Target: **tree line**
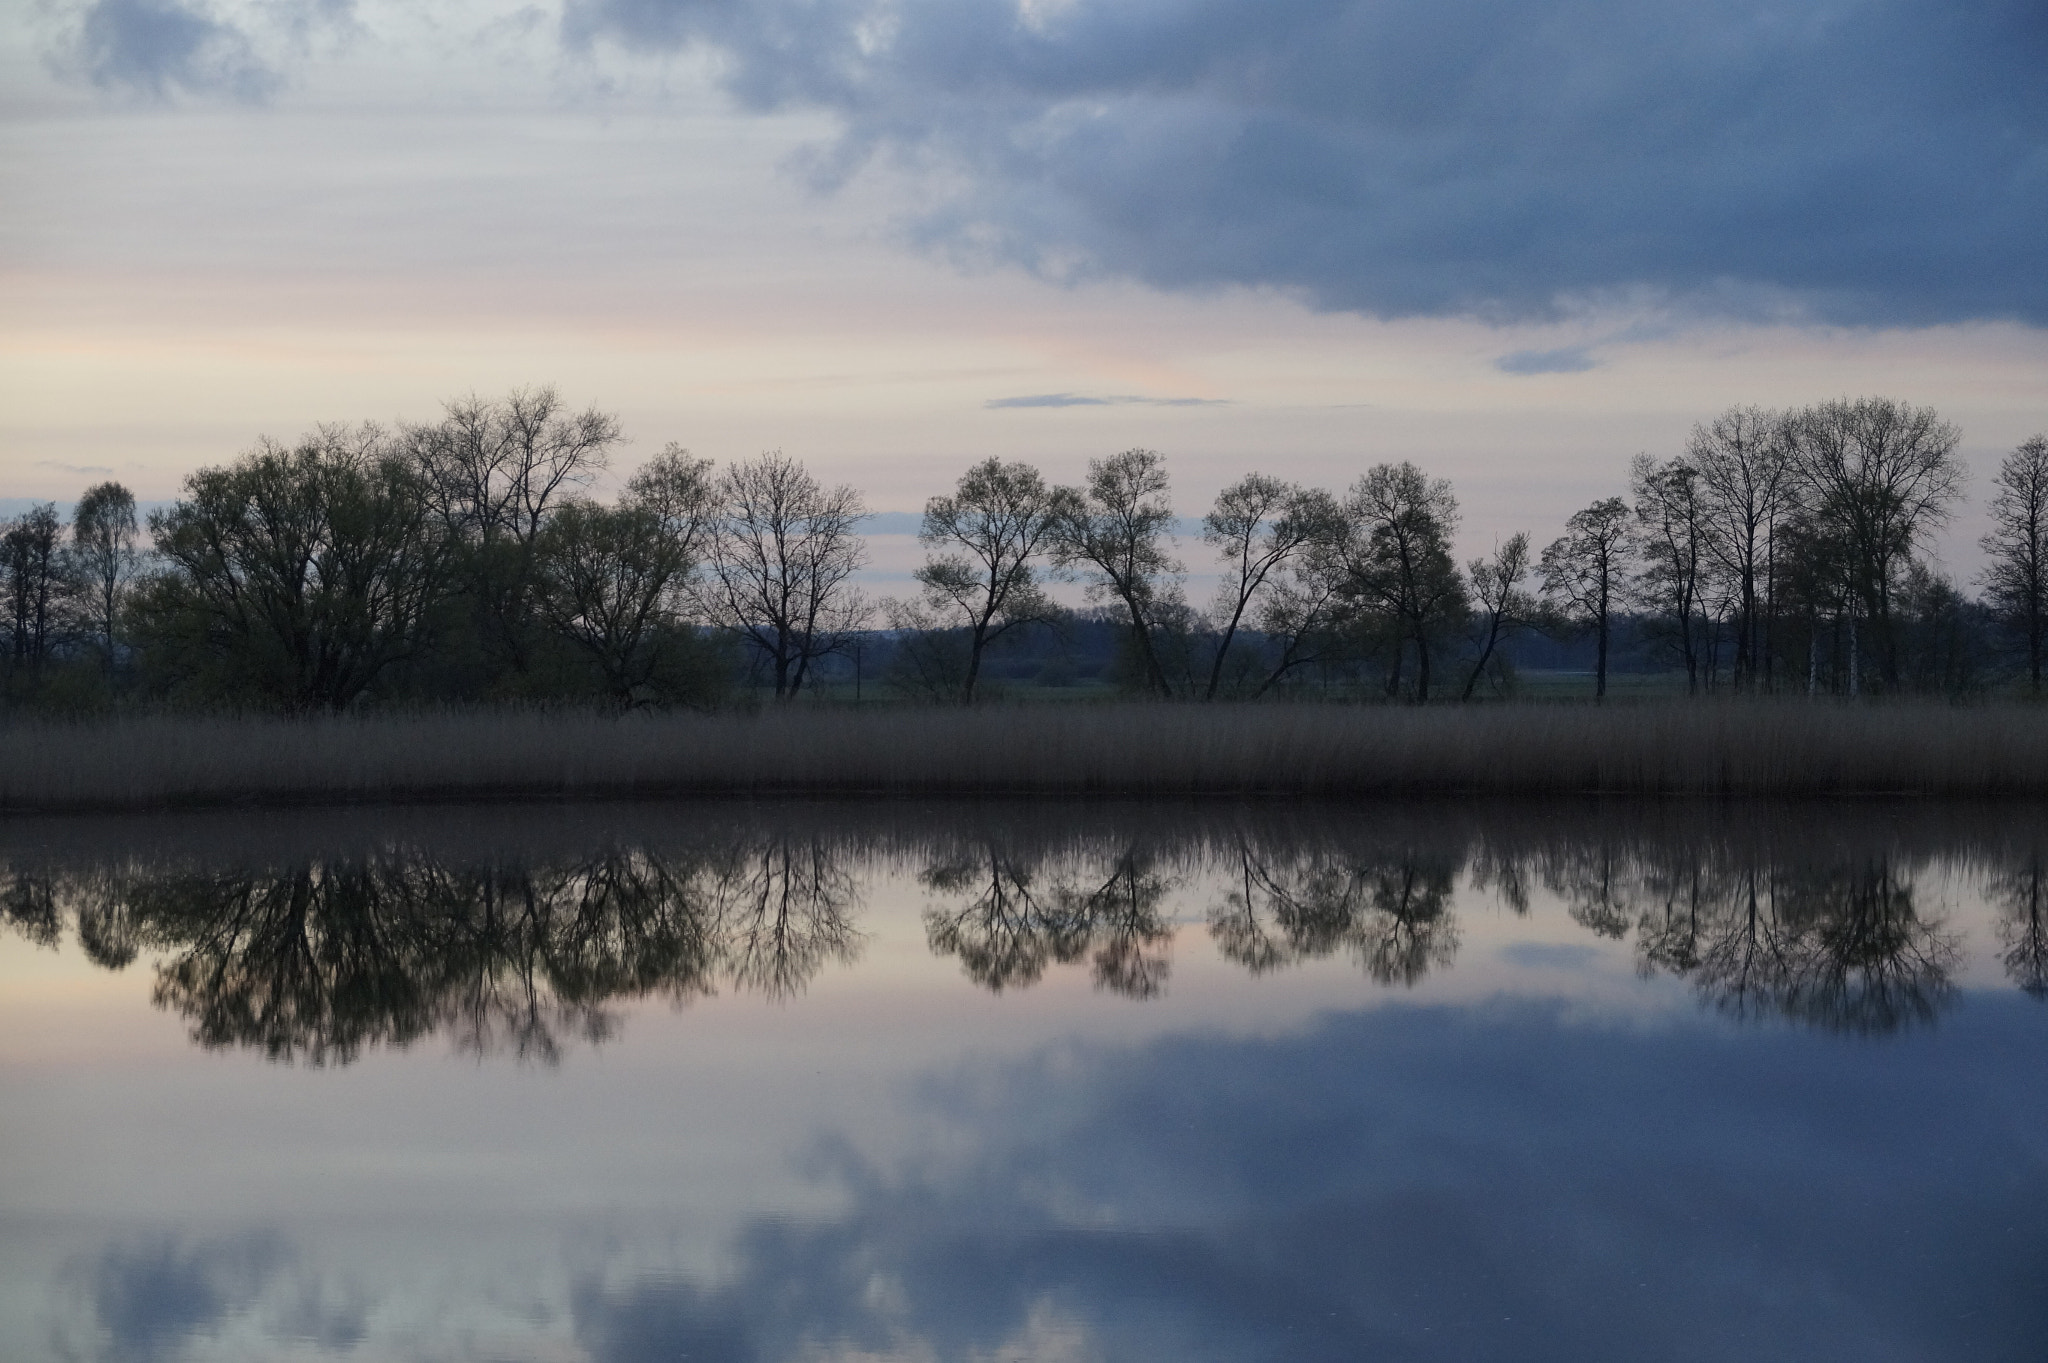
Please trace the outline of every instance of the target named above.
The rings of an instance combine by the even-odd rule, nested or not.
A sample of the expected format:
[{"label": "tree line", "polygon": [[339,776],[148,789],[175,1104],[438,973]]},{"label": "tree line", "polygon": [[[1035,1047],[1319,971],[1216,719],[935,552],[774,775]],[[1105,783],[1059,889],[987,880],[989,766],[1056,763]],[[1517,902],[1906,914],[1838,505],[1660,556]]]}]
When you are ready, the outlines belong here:
[{"label": "tree line", "polygon": [[[672,444],[639,467],[608,504],[588,495],[623,439],[617,418],[542,388],[452,402],[428,425],[322,425],[290,445],[266,439],[232,463],[192,473],[176,501],[138,521],[135,498],[116,482],[89,488],[66,523],[45,503],[0,532],[0,581],[10,615],[5,694],[16,704],[154,703],[321,712],[384,703],[579,701],[617,706],[707,705],[756,692],[786,701],[869,663],[900,694],[969,704],[987,694],[990,659],[1027,641],[1113,633],[1119,684],[1164,699],[1255,698],[1314,690],[1422,702],[1508,693],[1517,643],[1541,635],[1589,646],[1595,696],[1605,697],[1619,634],[1650,650],[1694,692],[1837,694],[1957,693],[2015,681],[2038,695],[2048,637],[2048,440],[2036,435],[2005,456],[1993,485],[1986,565],[1969,596],[1930,562],[1930,541],[1962,499],[1959,430],[1930,409],[1884,398],[1833,401],[1786,412],[1739,406],[1695,427],[1681,453],[1634,459],[1625,492],[1580,509],[1539,553],[1524,532],[1461,565],[1453,549],[1461,513],[1451,484],[1406,462],[1376,464],[1340,493],[1253,472],[1225,488],[1201,520],[1200,541],[1220,570],[1213,600],[1190,602],[1164,456],[1137,448],[1092,461],[1079,485],[1054,485],[1029,463],[982,460],[926,505],[918,538],[928,553],[908,598],[873,601],[857,587],[867,509],[857,489],[827,486],[779,451],[719,467]],[[1078,583],[1089,605],[1077,612],[1054,601],[1051,583]]]}]

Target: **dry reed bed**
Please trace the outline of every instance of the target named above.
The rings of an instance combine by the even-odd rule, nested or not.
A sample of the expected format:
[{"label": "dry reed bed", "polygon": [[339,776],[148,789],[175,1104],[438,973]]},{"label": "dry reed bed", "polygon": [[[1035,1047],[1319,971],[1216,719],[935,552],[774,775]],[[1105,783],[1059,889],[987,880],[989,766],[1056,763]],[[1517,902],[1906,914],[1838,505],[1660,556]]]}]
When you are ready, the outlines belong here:
[{"label": "dry reed bed", "polygon": [[1523,796],[1584,794],[1803,795],[1894,792],[1955,796],[2048,794],[2048,710],[2033,707],[1748,703],[1577,707],[1532,705],[1418,709],[1386,707],[1133,705],[975,709],[795,710],[750,714],[629,717],[492,712],[306,720],[151,718],[85,724],[19,723],[0,729],[0,808],[30,810],[150,808],[212,804],[713,794],[1074,795],[1170,796],[1196,794],[1344,796],[1450,793]]}]

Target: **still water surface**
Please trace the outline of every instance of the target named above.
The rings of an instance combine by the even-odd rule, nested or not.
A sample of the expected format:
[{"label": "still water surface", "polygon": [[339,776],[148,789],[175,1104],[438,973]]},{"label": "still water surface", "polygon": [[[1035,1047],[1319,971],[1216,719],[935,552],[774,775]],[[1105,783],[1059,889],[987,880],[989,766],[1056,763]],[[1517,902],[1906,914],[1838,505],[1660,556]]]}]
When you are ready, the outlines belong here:
[{"label": "still water surface", "polygon": [[1850,806],[963,806],[879,804],[537,808],[13,821],[0,845],[0,1358],[37,1359],[974,1360],[1673,1359],[2040,1360],[2048,1343],[2048,811],[1873,802]]}]

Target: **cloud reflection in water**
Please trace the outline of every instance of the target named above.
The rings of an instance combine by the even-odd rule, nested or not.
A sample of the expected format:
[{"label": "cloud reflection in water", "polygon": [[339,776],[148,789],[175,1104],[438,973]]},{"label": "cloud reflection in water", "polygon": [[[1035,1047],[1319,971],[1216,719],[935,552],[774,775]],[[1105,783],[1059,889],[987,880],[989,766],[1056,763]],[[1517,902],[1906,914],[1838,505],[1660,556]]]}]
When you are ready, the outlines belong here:
[{"label": "cloud reflection in water", "polygon": [[[9,851],[0,908],[34,942],[71,942],[109,969],[139,962],[202,1043],[337,1065],[434,1036],[554,1060],[568,1037],[602,1038],[618,1003],[742,989],[793,1002],[821,972],[855,963],[864,898],[879,870],[915,877],[925,945],[982,990],[1022,991],[1067,968],[1134,1000],[1162,997],[1176,929],[1269,984],[1318,961],[1346,962],[1364,986],[1359,1005],[1268,1036],[1197,1027],[1133,1045],[1086,1037],[1003,1059],[946,1049],[887,1143],[827,1120],[813,1148],[834,1211],[802,1218],[749,1209],[717,1267],[649,1269],[661,1255],[560,1233],[560,1287],[548,1301],[482,1236],[471,1269],[489,1303],[539,1301],[505,1356],[579,1350],[592,1359],[1001,1358],[2022,1359],[2048,1334],[2048,1091],[2038,1082],[2048,1014],[2035,1004],[2044,953],[2043,859],[2030,815],[1661,809],[1574,814],[1480,809],[995,808],[596,813],[552,831],[493,814],[490,836],[455,835],[425,817],[214,853],[181,825],[164,850]],[[338,1358],[405,1353],[387,1323],[425,1309],[348,1290],[352,1263],[311,1226],[243,1235],[123,1234],[72,1263],[74,1353],[112,1358],[206,1357],[251,1340]],[[1507,918],[1568,936],[1516,943],[1525,993],[1449,1007],[1416,990],[1455,968],[1482,896]],[[1645,974],[1683,979],[1706,1007],[1618,1017],[1579,1005],[1580,986],[1618,944]],[[2002,992],[1961,988],[1970,945],[1941,888],[1956,877],[1981,888]],[[662,1132],[592,1130],[578,1162]],[[645,1189],[653,1206],[690,1206],[691,1188]],[[450,1357],[491,1353],[445,1322]]]}]

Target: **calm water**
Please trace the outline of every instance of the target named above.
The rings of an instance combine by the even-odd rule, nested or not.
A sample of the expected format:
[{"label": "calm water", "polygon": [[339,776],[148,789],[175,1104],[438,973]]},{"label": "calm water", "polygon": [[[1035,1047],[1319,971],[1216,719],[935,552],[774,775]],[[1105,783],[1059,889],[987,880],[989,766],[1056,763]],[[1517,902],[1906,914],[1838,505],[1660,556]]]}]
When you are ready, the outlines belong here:
[{"label": "calm water", "polygon": [[540,809],[12,822],[0,842],[0,1358],[602,1360],[2042,1359],[2048,1330],[2048,811],[1870,803],[1849,807],[952,807],[888,804]]}]

